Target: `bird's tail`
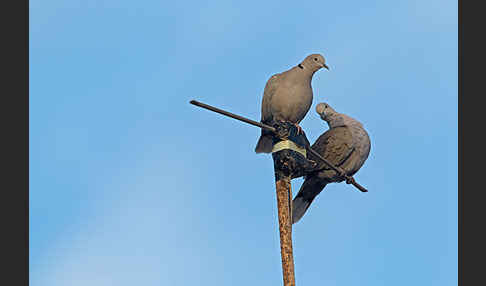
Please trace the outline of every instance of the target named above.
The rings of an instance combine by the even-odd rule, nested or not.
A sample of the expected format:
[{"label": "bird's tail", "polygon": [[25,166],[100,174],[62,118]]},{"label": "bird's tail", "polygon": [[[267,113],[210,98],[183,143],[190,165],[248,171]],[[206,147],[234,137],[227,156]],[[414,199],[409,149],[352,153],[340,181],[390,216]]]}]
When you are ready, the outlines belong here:
[{"label": "bird's tail", "polygon": [[272,135],[270,134],[268,134],[262,130],[262,133],[255,148],[255,152],[258,153],[271,153],[273,146],[273,142]]},{"label": "bird's tail", "polygon": [[313,176],[305,179],[305,180],[296,196],[293,200],[292,205],[292,224],[298,222],[303,216],[317,195],[323,190],[327,183],[321,179]]}]

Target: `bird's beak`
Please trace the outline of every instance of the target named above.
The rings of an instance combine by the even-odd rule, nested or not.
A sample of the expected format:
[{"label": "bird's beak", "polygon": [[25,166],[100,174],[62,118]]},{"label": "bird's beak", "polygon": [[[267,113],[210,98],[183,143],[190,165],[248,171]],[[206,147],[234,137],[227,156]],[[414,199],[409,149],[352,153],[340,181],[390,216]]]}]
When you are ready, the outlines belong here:
[{"label": "bird's beak", "polygon": [[329,69],[329,67],[325,64],[323,64],[323,67],[327,69],[328,71]]}]

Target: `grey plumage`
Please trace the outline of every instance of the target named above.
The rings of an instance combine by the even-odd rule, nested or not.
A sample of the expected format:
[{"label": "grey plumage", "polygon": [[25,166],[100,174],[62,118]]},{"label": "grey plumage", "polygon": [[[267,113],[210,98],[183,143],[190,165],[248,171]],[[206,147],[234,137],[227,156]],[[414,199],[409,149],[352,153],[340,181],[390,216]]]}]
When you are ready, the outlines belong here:
[{"label": "grey plumage", "polygon": [[[328,69],[324,57],[318,54],[313,54],[306,57],[301,63],[287,71],[272,76],[267,82],[265,87],[262,101],[261,116],[261,122],[272,126],[276,121],[285,121],[297,124],[305,117],[312,103],[313,96],[311,84],[312,78],[315,72],[324,67]],[[270,153],[272,149],[272,134],[263,129],[255,150],[256,153]]]},{"label": "grey plumage", "polygon": [[[370,151],[371,145],[368,134],[360,122],[344,114],[338,113],[326,103],[321,103],[316,106],[316,110],[320,117],[328,123],[330,129],[321,135],[311,147],[322,156],[336,166],[341,168],[350,176],[354,175],[362,166],[368,157]],[[311,160],[318,162],[318,170],[306,176],[305,180],[293,201],[292,208],[292,221],[295,223],[300,220],[305,213],[316,196],[324,189],[327,184],[335,182],[342,182],[344,179],[318,159],[309,154]]]}]

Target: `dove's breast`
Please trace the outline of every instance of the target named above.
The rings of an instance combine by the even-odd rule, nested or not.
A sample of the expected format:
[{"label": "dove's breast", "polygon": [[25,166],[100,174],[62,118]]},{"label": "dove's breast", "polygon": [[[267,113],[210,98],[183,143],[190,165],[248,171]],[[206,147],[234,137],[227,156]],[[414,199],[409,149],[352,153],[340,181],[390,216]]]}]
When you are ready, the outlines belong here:
[{"label": "dove's breast", "polygon": [[293,123],[299,123],[305,116],[309,110],[312,103],[313,97],[312,89],[310,83],[311,82],[296,83],[288,82],[279,86],[272,98],[272,103],[271,103],[273,118],[277,120],[285,121],[289,121]]}]

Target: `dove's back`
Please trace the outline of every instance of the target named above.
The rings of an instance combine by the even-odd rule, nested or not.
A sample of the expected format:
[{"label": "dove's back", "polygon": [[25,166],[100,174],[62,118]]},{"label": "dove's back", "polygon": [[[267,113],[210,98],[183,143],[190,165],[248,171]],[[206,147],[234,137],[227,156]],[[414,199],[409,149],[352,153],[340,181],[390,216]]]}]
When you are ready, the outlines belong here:
[{"label": "dove's back", "polygon": [[347,161],[345,166],[343,166],[348,175],[352,176],[361,168],[368,157],[370,152],[371,146],[369,135],[360,122],[342,113],[343,120],[346,125],[350,129],[352,136],[352,142],[354,149],[353,156]]}]

